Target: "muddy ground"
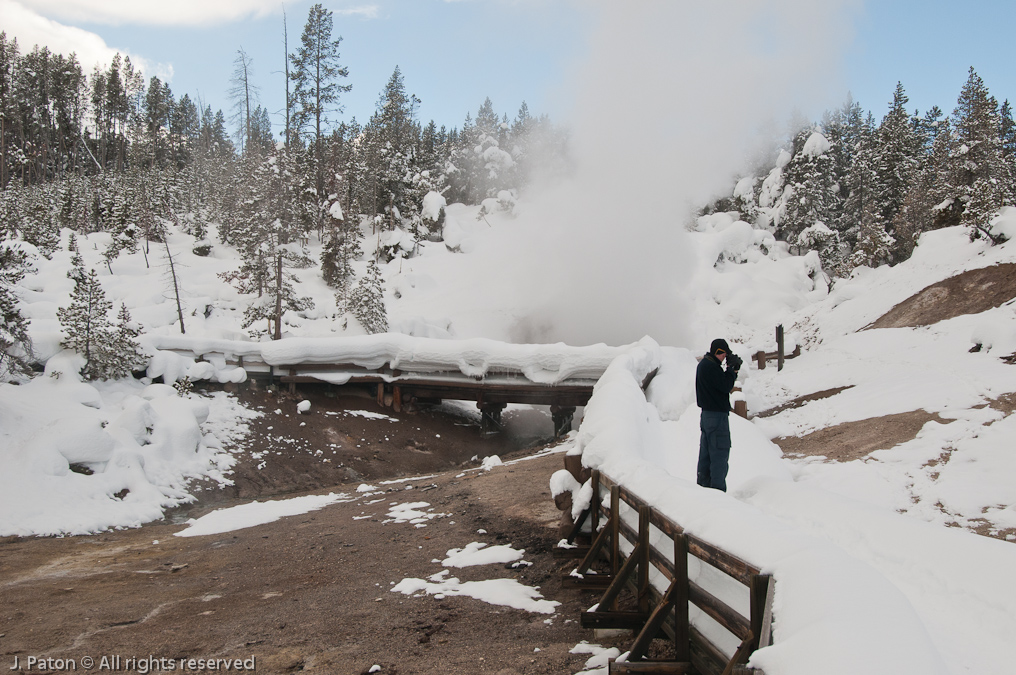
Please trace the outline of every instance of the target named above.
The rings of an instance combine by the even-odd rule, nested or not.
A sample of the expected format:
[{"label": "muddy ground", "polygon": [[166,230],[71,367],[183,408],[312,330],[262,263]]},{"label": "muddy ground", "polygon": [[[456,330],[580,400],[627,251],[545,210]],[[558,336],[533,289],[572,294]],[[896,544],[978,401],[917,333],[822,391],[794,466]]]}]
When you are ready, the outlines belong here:
[{"label": "muddy ground", "polygon": [[[578,626],[578,613],[596,601],[591,593],[562,587],[561,576],[576,564],[555,558],[550,551],[558,539],[559,514],[549,494],[548,477],[562,466],[562,454],[550,454],[488,471],[478,469],[478,460],[497,453],[504,461],[541,451],[551,432],[549,414],[506,411],[507,434],[481,439],[476,417],[454,407],[397,415],[366,396],[330,396],[320,392],[301,392],[300,399],[265,392],[241,393],[245,403],[266,413],[253,424],[250,450],[240,453],[233,488],[201,490],[199,503],[171,512],[166,521],[135,529],[68,538],[7,538],[0,541],[0,668],[27,667],[29,657],[74,659],[80,673],[86,656],[93,658],[96,672],[181,672],[130,659],[254,659],[257,673],[319,673],[338,674],[381,673],[522,674],[579,672],[588,656],[568,653],[575,644],[594,635]],[[476,541],[525,549],[526,566],[488,565],[450,570],[461,581],[507,578],[538,587],[544,598],[561,603],[554,614],[531,613],[464,597],[412,597],[388,590],[403,578],[425,578],[441,571],[448,551]],[[282,495],[344,493],[351,499],[307,514],[217,535],[177,538],[184,521],[219,507]],[[425,502],[437,517],[420,524],[387,522],[391,503]],[[100,671],[101,657],[121,656],[120,669]],[[305,397],[313,402],[309,415],[297,415],[296,402]],[[359,497],[356,488],[367,482],[384,493]],[[421,480],[384,483],[405,476],[430,476]]]}]

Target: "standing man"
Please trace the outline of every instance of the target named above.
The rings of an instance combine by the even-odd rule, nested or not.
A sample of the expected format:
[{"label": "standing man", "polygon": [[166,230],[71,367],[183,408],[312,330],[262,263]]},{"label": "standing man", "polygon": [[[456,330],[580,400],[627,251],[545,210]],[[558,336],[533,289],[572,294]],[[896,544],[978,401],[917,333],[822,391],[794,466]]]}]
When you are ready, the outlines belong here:
[{"label": "standing man", "polygon": [[[726,341],[720,338],[712,341],[709,352],[699,362],[696,373],[696,396],[698,406],[702,409],[700,421],[700,449],[697,470],[697,485],[726,491],[726,479],[730,447],[729,414],[730,408],[729,395],[733,388],[742,360],[735,354],[731,353]],[[723,369],[724,360],[727,366]]]}]

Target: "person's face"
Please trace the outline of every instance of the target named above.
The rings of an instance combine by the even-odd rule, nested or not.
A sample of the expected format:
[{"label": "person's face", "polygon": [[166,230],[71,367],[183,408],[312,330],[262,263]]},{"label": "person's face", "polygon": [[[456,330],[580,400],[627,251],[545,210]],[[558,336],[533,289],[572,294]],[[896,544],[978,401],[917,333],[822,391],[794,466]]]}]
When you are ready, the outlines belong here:
[{"label": "person's face", "polygon": [[724,362],[726,357],[726,353],[724,350],[720,349],[715,352],[716,358],[722,363]]}]

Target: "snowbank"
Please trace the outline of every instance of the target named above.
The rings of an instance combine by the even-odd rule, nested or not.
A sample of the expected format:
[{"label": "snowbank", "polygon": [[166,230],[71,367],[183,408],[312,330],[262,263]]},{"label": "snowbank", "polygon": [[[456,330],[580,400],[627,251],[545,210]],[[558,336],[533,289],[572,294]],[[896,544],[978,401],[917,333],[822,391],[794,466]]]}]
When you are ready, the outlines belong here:
[{"label": "snowbank", "polygon": [[[750,663],[770,673],[838,673],[963,672],[999,672],[1009,665],[1003,634],[1016,626],[1010,607],[1016,606],[1016,591],[1006,576],[1016,563],[1016,548],[961,531],[944,529],[848,497],[794,482],[790,465],[756,425],[732,416],[732,448],[727,493],[700,488],[693,482],[698,441],[697,408],[675,391],[693,381],[694,357],[644,341],[612,362],[597,386],[576,439],[585,465],[600,469],[693,533],[772,573],[777,581],[774,608],[774,645],[756,652]],[[736,645],[700,621],[700,629],[730,652]],[[658,366],[660,371],[646,397],[639,386],[646,374]]]},{"label": "snowbank", "polygon": [[38,377],[22,385],[0,384],[0,463],[5,467],[0,476],[0,535],[38,535],[83,534],[116,527],[134,527],[162,517],[164,509],[194,500],[186,488],[191,479],[208,478],[225,485],[235,458],[222,447],[245,432],[244,420],[257,415],[240,407],[235,400],[221,393],[207,399],[178,397],[171,386],[146,386],[131,380],[103,383],[84,383],[65,372],[60,378]]}]

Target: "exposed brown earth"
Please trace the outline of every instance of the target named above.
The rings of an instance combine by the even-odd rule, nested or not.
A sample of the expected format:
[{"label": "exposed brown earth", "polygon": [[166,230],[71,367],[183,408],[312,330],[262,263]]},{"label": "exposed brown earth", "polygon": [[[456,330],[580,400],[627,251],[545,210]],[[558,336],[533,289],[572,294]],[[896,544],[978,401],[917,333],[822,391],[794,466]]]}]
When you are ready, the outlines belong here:
[{"label": "exposed brown earth", "polygon": [[912,440],[928,421],[942,421],[938,415],[920,410],[845,423],[810,433],[800,437],[784,437],[773,440],[787,455],[823,456],[830,460],[843,462],[862,459],[877,450],[892,448],[898,444]]},{"label": "exposed brown earth", "polygon": [[870,329],[926,326],[961,315],[979,313],[1000,306],[1016,297],[1016,263],[1006,263],[968,271],[931,285],[897,305],[866,328]]}]

